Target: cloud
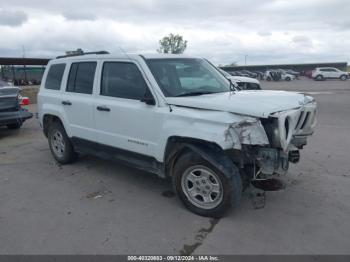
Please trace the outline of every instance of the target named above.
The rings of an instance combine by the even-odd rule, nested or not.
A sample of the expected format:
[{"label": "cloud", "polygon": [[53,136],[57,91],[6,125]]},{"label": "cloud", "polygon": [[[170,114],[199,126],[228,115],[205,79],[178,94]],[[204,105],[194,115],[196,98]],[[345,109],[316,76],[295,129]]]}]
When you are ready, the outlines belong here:
[{"label": "cloud", "polygon": [[85,21],[83,20],[91,21],[96,20],[96,16],[93,14],[89,12],[67,12],[62,15],[68,20]]},{"label": "cloud", "polygon": [[272,35],[272,33],[268,31],[260,31],[259,30],[258,35],[263,37],[267,37]]},{"label": "cloud", "polygon": [[0,56],[11,54],[22,55],[22,46],[25,46],[27,56],[57,56],[68,50],[79,48],[89,51],[94,50],[107,50],[113,53],[122,52],[121,49],[127,52],[155,52],[158,47],[158,40],[169,33],[177,33],[183,35],[188,42],[186,53],[206,57],[219,65],[236,61],[244,64],[244,57],[248,54],[248,64],[326,61],[335,60],[350,61],[350,52],[348,48],[350,39],[349,21],[350,6],[347,0],[296,0],[292,1],[276,0],[267,0],[263,3],[258,0],[235,1],[231,0],[221,0],[220,4],[210,0],[180,0],[174,1],[152,0],[133,0],[125,1],[103,0],[74,0],[47,1],[37,0],[3,1],[1,12],[5,10],[22,10],[12,11],[11,15],[0,15],[0,35],[5,36],[0,42]]},{"label": "cloud", "polygon": [[298,36],[294,36],[292,39],[292,42],[297,43],[310,43],[311,41],[309,37],[302,35],[296,35]]},{"label": "cloud", "polygon": [[28,17],[26,13],[22,11],[8,10],[4,9],[0,9],[0,27],[1,25],[6,26],[19,26],[26,22],[28,19]]}]

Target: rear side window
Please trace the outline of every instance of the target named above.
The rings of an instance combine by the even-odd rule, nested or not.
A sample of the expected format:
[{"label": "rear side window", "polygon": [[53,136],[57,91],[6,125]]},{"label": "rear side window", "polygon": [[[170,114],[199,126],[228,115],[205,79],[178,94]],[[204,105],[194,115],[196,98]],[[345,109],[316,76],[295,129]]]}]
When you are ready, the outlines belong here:
[{"label": "rear side window", "polygon": [[147,89],[147,85],[141,73],[138,68],[134,63],[120,62],[105,62],[103,68],[101,84],[101,90],[100,94],[106,96],[138,100],[142,99],[145,95]]},{"label": "rear side window", "polygon": [[60,89],[61,84],[63,75],[65,68],[66,65],[64,64],[54,64],[52,65],[51,65],[48,73],[47,76],[45,84],[45,89],[58,90]]},{"label": "rear side window", "polygon": [[95,74],[96,66],[96,62],[81,62],[79,63],[73,63],[71,66],[66,91],[71,92],[87,94],[92,94],[94,78]]}]

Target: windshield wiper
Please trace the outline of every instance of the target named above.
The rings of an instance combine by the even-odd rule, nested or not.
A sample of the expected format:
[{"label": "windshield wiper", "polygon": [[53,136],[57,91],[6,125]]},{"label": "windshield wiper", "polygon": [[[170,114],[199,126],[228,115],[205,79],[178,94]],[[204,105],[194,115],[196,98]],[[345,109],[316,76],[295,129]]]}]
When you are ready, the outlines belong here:
[{"label": "windshield wiper", "polygon": [[213,94],[218,92],[201,91],[193,91],[195,92],[191,92],[181,93],[177,95],[174,96],[177,97],[192,96],[196,96],[208,94]]}]

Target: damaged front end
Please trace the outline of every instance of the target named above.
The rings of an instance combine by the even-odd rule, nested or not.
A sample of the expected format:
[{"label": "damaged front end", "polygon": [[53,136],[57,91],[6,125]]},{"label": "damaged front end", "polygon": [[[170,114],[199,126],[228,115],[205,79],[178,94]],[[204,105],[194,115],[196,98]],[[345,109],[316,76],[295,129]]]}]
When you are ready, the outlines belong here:
[{"label": "damaged front end", "polygon": [[264,179],[273,175],[283,175],[287,173],[289,166],[289,162],[294,163],[299,162],[300,156],[299,150],[303,148],[307,142],[307,137],[313,134],[313,131],[316,124],[316,104],[313,100],[309,100],[298,108],[290,110],[272,113],[268,118],[258,119],[249,119],[242,122],[231,125],[228,131],[229,136],[234,140],[233,151],[237,151],[232,158],[236,161],[240,168],[246,171],[251,179]]}]

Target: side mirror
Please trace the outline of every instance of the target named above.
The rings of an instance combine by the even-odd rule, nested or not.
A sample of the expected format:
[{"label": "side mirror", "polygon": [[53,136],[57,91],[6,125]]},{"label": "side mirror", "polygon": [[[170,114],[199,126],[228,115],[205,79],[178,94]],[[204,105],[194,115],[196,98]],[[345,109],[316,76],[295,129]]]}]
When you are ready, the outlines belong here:
[{"label": "side mirror", "polygon": [[152,95],[149,91],[147,91],[144,96],[140,101],[143,102],[148,105],[153,105],[157,104],[155,102],[155,100]]}]

